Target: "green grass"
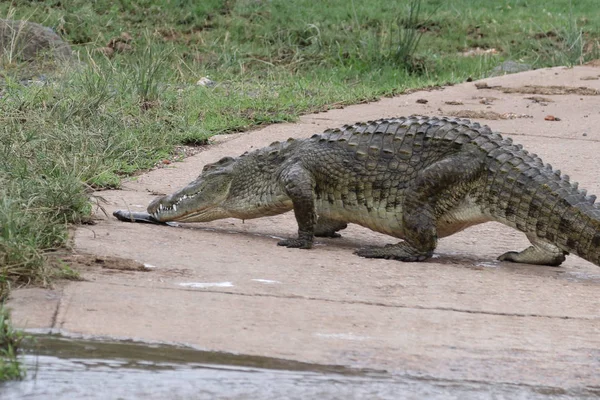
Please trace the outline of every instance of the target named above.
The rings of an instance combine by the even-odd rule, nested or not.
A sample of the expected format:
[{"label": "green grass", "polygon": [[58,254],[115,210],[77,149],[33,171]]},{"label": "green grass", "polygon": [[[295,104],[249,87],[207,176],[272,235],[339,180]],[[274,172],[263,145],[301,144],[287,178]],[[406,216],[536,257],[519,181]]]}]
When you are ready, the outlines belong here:
[{"label": "green grass", "polygon": [[21,333],[13,329],[10,322],[8,311],[0,304],[0,383],[8,380],[21,379],[25,376],[25,372],[17,357],[17,351],[24,337]]},{"label": "green grass", "polygon": [[[6,297],[9,287],[31,282],[45,284],[56,272],[46,260],[49,254],[68,245],[68,225],[90,222],[94,203],[89,201],[91,190],[118,187],[123,177],[151,167],[171,155],[180,144],[205,144],[211,135],[249,129],[258,125],[294,120],[302,114],[402,93],[405,89],[459,82],[484,77],[498,64],[509,59],[537,66],[574,65],[598,56],[600,21],[596,0],[511,0],[483,2],[476,0],[410,0],[394,2],[389,0],[267,1],[248,0],[226,1],[141,0],[136,2],[104,0],[34,1],[17,0],[0,3],[0,15],[37,22],[54,28],[78,50],[80,65],[27,64],[5,54],[0,59],[0,299]],[[124,32],[132,36],[132,50],[108,58],[96,50]],[[475,47],[496,49],[499,54],[465,58],[460,53]],[[22,85],[22,79],[39,77],[43,70],[46,84]],[[218,84],[213,87],[198,86],[194,83],[207,75]]]}]

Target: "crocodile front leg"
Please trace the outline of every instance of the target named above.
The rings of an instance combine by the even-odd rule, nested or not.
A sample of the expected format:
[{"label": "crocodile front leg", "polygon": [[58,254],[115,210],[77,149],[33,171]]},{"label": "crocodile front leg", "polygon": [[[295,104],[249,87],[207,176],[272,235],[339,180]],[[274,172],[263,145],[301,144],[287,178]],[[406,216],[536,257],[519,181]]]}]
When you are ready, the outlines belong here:
[{"label": "crocodile front leg", "polygon": [[448,210],[440,210],[438,206],[443,196],[444,204],[458,204],[466,194],[470,185],[480,176],[483,163],[482,156],[476,151],[466,150],[460,153],[450,156],[435,163],[420,172],[412,185],[406,189],[403,210],[402,221],[404,233],[404,241],[394,245],[388,245],[384,247],[369,247],[357,250],[356,255],[368,258],[377,258],[392,259],[402,261],[423,261],[431,257],[437,245],[438,238],[436,225],[437,219],[436,212],[442,213]]},{"label": "crocodile front leg", "polygon": [[288,197],[292,200],[295,218],[298,224],[298,237],[294,239],[288,239],[277,242],[279,246],[285,246],[289,248],[311,249],[313,243],[315,227],[317,220],[314,189],[315,185],[313,176],[301,166],[295,163],[281,174],[283,188]]}]

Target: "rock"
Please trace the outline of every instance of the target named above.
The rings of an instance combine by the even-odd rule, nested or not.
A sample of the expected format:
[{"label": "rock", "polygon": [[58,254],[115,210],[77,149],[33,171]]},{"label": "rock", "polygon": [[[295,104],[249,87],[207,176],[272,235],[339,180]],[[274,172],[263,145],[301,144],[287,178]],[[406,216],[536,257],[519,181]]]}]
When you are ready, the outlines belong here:
[{"label": "rock", "polygon": [[0,19],[0,54],[10,52],[12,58],[24,61],[31,61],[39,57],[49,57],[60,60],[65,60],[71,58],[72,54],[71,47],[58,36],[52,29],[33,22],[13,20]]},{"label": "rock", "polygon": [[527,71],[532,69],[532,65],[522,63],[518,63],[514,61],[508,60],[499,65],[493,69],[489,76],[491,77],[496,76],[500,76],[515,73]]},{"label": "rock", "polygon": [[212,87],[216,85],[216,82],[212,81],[207,75],[207,77],[203,77],[199,79],[195,84],[199,86]]},{"label": "rock", "polygon": [[28,86],[37,86],[39,87],[47,85],[49,83],[48,78],[44,75],[43,74],[38,76],[34,79],[22,79],[18,82],[22,85],[27,87]]}]

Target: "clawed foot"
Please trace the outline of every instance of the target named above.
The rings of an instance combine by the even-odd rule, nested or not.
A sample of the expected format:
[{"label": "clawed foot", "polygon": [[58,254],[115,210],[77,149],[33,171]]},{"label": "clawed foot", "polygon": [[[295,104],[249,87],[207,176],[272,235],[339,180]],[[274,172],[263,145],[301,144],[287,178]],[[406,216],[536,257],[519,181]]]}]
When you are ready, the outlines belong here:
[{"label": "clawed foot", "polygon": [[499,256],[497,258],[498,261],[508,261],[515,262],[515,259],[518,257],[519,253],[515,251],[508,251],[510,252],[506,252]]},{"label": "clawed foot", "polygon": [[524,263],[540,265],[558,266],[564,262],[568,253],[561,251],[552,252],[531,246],[530,247],[520,252],[512,251],[507,252],[501,255],[497,259],[500,261],[507,261],[519,263]]},{"label": "clawed foot", "polygon": [[403,242],[395,245],[387,245],[383,247],[372,246],[360,249],[354,252],[359,256],[367,258],[379,258],[409,262],[424,261],[432,256],[433,252],[423,252],[418,250]]},{"label": "clawed foot", "polygon": [[297,238],[298,239],[288,239],[282,240],[277,243],[278,246],[284,246],[288,248],[310,249],[312,246],[313,242],[305,239],[301,239]]}]

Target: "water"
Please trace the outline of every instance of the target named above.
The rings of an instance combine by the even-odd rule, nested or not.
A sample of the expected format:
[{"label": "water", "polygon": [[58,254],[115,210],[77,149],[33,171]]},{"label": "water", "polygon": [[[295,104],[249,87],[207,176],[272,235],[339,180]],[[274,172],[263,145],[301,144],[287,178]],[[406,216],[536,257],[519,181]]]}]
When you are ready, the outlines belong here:
[{"label": "water", "polygon": [[586,399],[598,398],[600,390],[586,389],[567,391],[555,388],[459,381],[446,381],[417,377],[393,375],[380,371],[360,370],[335,366],[316,365],[277,359],[200,351],[183,347],[146,345],[129,342],[106,342],[68,339],[54,336],[38,336],[35,344],[28,349],[24,359],[28,372],[25,380],[0,384],[0,396],[2,400],[30,399],[34,400],[87,399],[233,399],[345,399],[465,399],[517,399]]}]

